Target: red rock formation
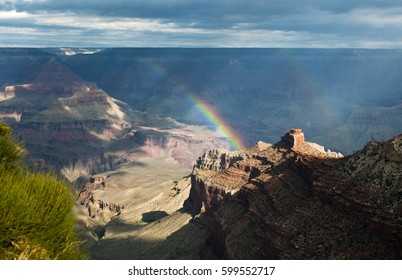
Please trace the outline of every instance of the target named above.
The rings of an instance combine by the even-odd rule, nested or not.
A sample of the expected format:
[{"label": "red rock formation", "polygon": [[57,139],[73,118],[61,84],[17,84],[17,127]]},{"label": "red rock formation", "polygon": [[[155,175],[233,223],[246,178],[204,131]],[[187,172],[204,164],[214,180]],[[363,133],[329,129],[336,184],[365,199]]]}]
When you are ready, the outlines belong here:
[{"label": "red rock formation", "polygon": [[223,258],[248,259],[393,259],[402,257],[402,226],[400,222],[402,210],[402,135],[383,143],[373,142],[354,155],[344,158],[306,144],[302,130],[293,129],[284,135],[279,143],[269,146],[259,144],[242,152],[246,156],[234,162],[226,169],[219,172],[195,168],[192,177],[192,187],[189,199],[198,210],[203,210],[214,217],[215,222],[211,226],[211,240],[215,247],[215,252]]},{"label": "red rock formation", "polygon": [[293,128],[283,136],[281,138],[283,142],[291,148],[295,149],[299,149],[304,147],[305,140],[304,138],[304,134],[301,129]]}]

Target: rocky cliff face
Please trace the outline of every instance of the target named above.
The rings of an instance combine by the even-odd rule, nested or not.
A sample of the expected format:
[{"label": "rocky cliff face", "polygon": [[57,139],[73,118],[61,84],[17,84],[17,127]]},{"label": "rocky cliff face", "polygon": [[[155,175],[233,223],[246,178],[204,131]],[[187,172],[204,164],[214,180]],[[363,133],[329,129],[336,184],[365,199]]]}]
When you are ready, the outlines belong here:
[{"label": "rocky cliff face", "polygon": [[[194,206],[197,213],[204,213],[214,217],[210,238],[215,247],[215,251],[220,257],[232,259],[391,259],[402,257],[402,226],[401,222],[402,196],[402,134],[387,142],[370,142],[360,151],[352,156],[344,157],[306,142],[302,130],[293,129],[274,145],[260,142],[255,146],[240,152],[243,156],[235,158],[216,156],[217,152],[209,152],[200,158],[191,176],[192,186],[188,203]],[[225,168],[210,168],[216,166]]]}]

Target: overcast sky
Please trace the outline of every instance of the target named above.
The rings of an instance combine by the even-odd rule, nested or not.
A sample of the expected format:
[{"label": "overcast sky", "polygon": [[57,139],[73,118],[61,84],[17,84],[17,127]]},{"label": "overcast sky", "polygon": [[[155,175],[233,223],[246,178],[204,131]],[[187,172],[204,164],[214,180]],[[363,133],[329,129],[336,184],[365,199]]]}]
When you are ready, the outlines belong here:
[{"label": "overcast sky", "polygon": [[0,47],[13,46],[40,47],[59,46],[82,47],[351,47],[374,48],[402,48],[402,0],[396,0],[219,0],[0,0]]}]

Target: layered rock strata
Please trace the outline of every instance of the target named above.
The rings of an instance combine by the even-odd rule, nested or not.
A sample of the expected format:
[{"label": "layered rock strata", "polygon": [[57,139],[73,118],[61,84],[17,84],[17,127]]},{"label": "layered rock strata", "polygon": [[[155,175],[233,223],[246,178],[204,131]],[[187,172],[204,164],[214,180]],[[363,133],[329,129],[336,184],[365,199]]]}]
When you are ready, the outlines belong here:
[{"label": "layered rock strata", "polygon": [[[402,257],[402,147],[402,134],[387,142],[370,142],[360,151],[352,156],[344,157],[337,153],[329,152],[305,141],[303,133],[300,129],[293,129],[282,137],[281,141],[273,145],[261,143],[241,152],[243,156],[231,161],[222,163],[222,157],[210,157],[217,152],[209,152],[200,159],[191,176],[192,186],[188,203],[193,205],[197,213],[204,213],[214,217],[210,238],[214,246],[216,254],[223,258],[236,259],[394,259]],[[210,167],[217,165],[226,167],[220,171]]]}]

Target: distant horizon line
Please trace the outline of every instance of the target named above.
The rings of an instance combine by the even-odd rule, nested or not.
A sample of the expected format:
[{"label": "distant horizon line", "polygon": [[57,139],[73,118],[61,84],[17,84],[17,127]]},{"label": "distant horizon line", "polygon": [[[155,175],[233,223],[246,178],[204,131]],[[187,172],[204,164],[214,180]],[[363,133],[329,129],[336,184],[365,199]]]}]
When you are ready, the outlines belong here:
[{"label": "distant horizon line", "polygon": [[377,48],[369,47],[206,47],[186,46],[182,47],[178,46],[110,46],[106,47],[96,46],[43,46],[0,46],[0,49],[59,49],[63,48],[78,49],[103,49],[101,50],[110,49],[301,49],[334,50],[341,49],[350,50],[348,49],[355,50],[402,50],[402,47]]}]

